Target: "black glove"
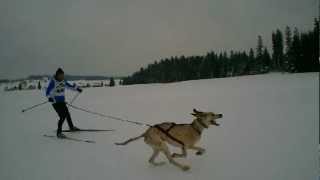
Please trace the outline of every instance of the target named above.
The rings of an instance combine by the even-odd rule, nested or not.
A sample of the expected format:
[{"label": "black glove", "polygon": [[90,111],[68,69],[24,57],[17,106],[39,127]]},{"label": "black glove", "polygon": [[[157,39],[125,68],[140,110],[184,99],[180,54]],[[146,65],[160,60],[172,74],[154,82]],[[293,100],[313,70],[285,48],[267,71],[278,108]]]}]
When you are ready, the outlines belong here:
[{"label": "black glove", "polygon": [[83,90],[81,88],[78,88],[76,89],[80,94]]},{"label": "black glove", "polygon": [[49,103],[50,102],[54,102],[54,100],[51,96],[50,98],[48,98]]}]

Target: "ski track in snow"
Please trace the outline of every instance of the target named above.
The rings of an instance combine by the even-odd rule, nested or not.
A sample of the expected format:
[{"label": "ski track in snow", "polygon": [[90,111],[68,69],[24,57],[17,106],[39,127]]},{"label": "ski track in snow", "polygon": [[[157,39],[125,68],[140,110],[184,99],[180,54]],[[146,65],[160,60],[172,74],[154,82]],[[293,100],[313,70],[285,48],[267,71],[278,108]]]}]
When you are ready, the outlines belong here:
[{"label": "ski track in snow", "polygon": [[[59,179],[78,180],[99,179],[122,180],[128,179],[132,180],[151,179],[159,180],[170,179],[178,180],[182,179],[209,180],[271,180],[299,180],[316,179],[318,168],[317,156],[319,117],[318,73],[290,74],[274,74],[179,82],[180,83],[120,86],[109,88],[98,88],[86,89],[73,104],[97,112],[152,124],[167,121],[173,121],[179,123],[188,123],[192,121],[191,110],[195,108],[205,111],[211,111],[224,114],[223,119],[218,120],[220,127],[212,127],[205,131],[199,145],[205,147],[207,151],[203,156],[196,156],[193,151],[188,151],[188,158],[177,160],[191,166],[191,171],[183,172],[169,163],[160,167],[152,167],[147,161],[151,154],[151,150],[141,139],[126,146],[115,146],[113,143],[141,134],[146,128],[130,124],[106,119],[75,110],[70,108],[74,123],[81,128],[116,129],[116,132],[103,132],[99,133],[85,132],[69,134],[70,137],[95,140],[95,144],[57,140],[43,137],[43,134],[54,134],[57,122],[57,117],[50,104],[45,105],[26,113],[21,113],[21,109],[45,100],[42,91],[0,92],[0,179],[7,180],[55,180]],[[66,95],[71,99],[74,92],[70,92]],[[158,160],[166,160],[162,154]],[[179,149],[171,148],[171,152]]]}]

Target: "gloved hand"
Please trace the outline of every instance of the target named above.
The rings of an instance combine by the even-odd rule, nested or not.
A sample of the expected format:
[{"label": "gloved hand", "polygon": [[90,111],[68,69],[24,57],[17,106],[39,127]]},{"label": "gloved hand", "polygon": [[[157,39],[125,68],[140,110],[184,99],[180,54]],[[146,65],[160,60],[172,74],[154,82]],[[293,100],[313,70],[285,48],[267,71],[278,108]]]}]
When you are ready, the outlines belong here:
[{"label": "gloved hand", "polygon": [[75,89],[80,93],[82,93],[83,90],[80,88]]},{"label": "gloved hand", "polygon": [[49,97],[48,100],[50,102],[54,102],[54,99],[51,97]]}]

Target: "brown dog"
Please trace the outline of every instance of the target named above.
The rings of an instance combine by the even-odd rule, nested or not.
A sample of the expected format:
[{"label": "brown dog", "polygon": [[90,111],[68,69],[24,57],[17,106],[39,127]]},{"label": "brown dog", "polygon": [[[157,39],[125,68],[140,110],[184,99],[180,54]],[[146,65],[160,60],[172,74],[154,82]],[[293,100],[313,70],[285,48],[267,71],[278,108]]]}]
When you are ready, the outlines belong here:
[{"label": "brown dog", "polygon": [[[127,141],[120,143],[114,143],[117,145],[125,145],[131,142],[139,139],[143,137],[146,144],[148,144],[153,149],[153,153],[149,160],[150,163],[157,166],[165,163],[163,162],[154,162],[155,158],[159,155],[160,152],[164,153],[167,158],[168,158],[169,162],[185,171],[190,169],[190,167],[177,162],[174,158],[187,156],[187,149],[197,150],[196,155],[202,155],[206,150],[202,148],[194,145],[200,140],[201,136],[203,130],[207,128],[211,125],[219,126],[215,119],[222,118],[223,114],[217,114],[210,112],[201,112],[193,108],[193,112],[192,115],[196,117],[191,124],[177,124],[170,122],[166,122],[159,124],[153,126],[149,128],[141,135],[137,137],[129,139]],[[168,147],[167,143],[177,147],[181,148],[182,152],[181,154],[175,153],[171,154]]]}]

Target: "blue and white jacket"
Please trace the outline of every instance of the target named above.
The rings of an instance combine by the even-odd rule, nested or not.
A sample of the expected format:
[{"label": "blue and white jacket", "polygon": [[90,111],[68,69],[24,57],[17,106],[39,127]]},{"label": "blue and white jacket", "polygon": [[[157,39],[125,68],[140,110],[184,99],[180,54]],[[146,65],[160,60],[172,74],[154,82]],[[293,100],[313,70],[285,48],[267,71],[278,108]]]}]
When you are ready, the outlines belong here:
[{"label": "blue and white jacket", "polygon": [[54,102],[52,103],[61,102],[65,102],[65,88],[67,88],[76,91],[78,87],[77,88],[76,84],[72,85],[67,81],[63,80],[62,81],[58,81],[53,77],[50,81],[46,90],[46,96],[49,98],[53,98]]}]

